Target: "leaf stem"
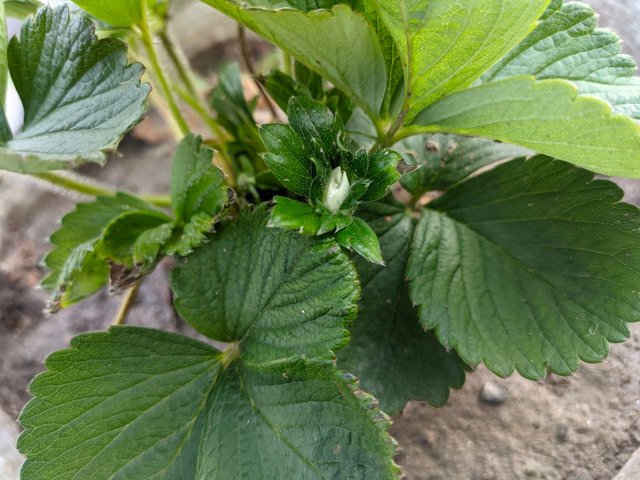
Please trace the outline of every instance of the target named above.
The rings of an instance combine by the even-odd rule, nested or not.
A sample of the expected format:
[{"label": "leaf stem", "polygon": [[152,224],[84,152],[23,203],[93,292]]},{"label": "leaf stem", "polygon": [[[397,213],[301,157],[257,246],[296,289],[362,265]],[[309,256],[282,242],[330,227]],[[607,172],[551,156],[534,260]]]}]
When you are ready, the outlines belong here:
[{"label": "leaf stem", "polygon": [[253,64],[247,40],[245,27],[239,24],[238,27],[238,36],[242,55],[245,65],[267,106],[272,115],[274,121],[278,116],[276,108],[264,87],[260,82]]},{"label": "leaf stem", "polygon": [[149,15],[148,0],[142,0],[143,15],[142,20],[139,26],[140,28],[141,38],[151,65],[151,67],[160,84],[164,98],[183,135],[190,134],[190,127],[182,114],[176,102],[169,82],[160,64],[157,52],[155,46],[149,23]]},{"label": "leaf stem", "polygon": [[138,292],[140,288],[142,281],[138,280],[134,285],[125,292],[123,299],[113,321],[113,325],[124,325],[126,322],[126,318],[137,297]]},{"label": "leaf stem", "polygon": [[[33,174],[32,176],[68,190],[91,196],[114,196],[119,192],[97,185],[87,178],[76,175],[72,176],[54,172],[44,172],[46,173]],[[131,193],[131,194],[140,198],[147,202],[159,207],[167,207],[171,205],[171,198],[167,195],[139,195]]]}]

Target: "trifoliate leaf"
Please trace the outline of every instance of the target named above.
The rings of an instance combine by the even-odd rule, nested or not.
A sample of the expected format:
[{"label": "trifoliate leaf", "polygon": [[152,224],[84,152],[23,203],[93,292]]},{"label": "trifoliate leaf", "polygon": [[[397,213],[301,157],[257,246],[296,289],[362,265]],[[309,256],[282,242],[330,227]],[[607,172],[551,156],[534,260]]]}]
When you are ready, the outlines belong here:
[{"label": "trifoliate leaf", "polygon": [[[317,234],[320,227],[320,218],[316,211],[311,205],[284,197],[278,196],[274,198],[275,205],[272,210],[268,225],[269,227],[282,228],[292,230],[298,230],[302,233],[313,236]],[[333,229],[327,230],[331,231],[335,229],[335,224]]]},{"label": "trifoliate leaf", "polygon": [[400,412],[409,400],[426,400],[433,405],[442,406],[447,400],[450,387],[460,388],[465,380],[463,366],[455,353],[449,353],[440,345],[432,332],[425,332],[418,319],[417,313],[408,296],[408,286],[405,277],[408,254],[414,231],[414,221],[402,205],[377,203],[367,205],[363,214],[379,237],[383,255],[388,262],[385,268],[355,258],[362,283],[362,296],[358,318],[350,329],[352,339],[345,349],[338,352],[338,366],[357,375],[363,388],[379,398],[381,408],[388,413]]},{"label": "trifoliate leaf", "polygon": [[314,357],[323,356],[331,359],[331,351],[345,345],[347,338],[346,327],[354,317],[359,293],[356,271],[350,261],[332,239],[320,240],[279,229],[267,228],[268,214],[261,209],[256,212],[240,216],[237,221],[210,238],[209,243],[181,262],[173,272],[171,281],[177,310],[195,329],[212,338],[223,341],[239,341],[243,354],[249,361],[262,362],[299,354]]},{"label": "trifoliate leaf", "polygon": [[50,8],[45,6],[35,17],[25,20],[20,37],[10,40],[8,58],[11,76],[22,101],[25,113],[23,130],[0,149],[0,168],[27,173],[72,167],[86,161],[104,163],[107,153],[115,149],[122,136],[141,119],[146,109],[145,101],[150,87],[139,82],[143,67],[139,64],[127,65],[126,45],[114,39],[97,40],[91,21],[85,15],[70,16],[68,7]]},{"label": "trifoliate leaf", "polygon": [[396,479],[397,470],[392,461],[394,447],[386,431],[387,419],[356,392],[353,384],[341,378],[330,361],[315,361],[296,358],[256,367],[237,360],[226,369],[225,354],[205,344],[178,335],[134,327],[113,327],[107,332],[85,334],[72,339],[71,348],[54,353],[46,361],[47,371],[36,378],[30,388],[35,397],[25,408],[19,420],[26,429],[17,443],[27,459],[22,470],[23,480],[90,478],[98,480],[115,479],[196,480],[220,479],[261,480],[290,478],[301,479]]},{"label": "trifoliate leaf", "polygon": [[405,139],[393,147],[402,154],[407,165],[416,169],[403,175],[400,181],[403,187],[415,196],[434,190],[445,190],[482,168],[497,162],[518,157],[528,156],[532,153],[527,149],[510,144],[501,143],[485,139],[443,134],[413,136]]},{"label": "trifoliate leaf", "polygon": [[258,33],[293,56],[299,61],[328,80],[351,98],[372,117],[378,117],[385,94],[387,79],[384,57],[374,31],[363,14],[353,11],[350,6],[342,4],[336,5],[330,10],[316,10],[308,12],[287,8],[273,8],[262,3],[260,8],[253,7],[244,2],[229,0],[202,0],[206,3],[220,10]]},{"label": "trifoliate leaf", "polygon": [[609,342],[623,342],[629,335],[627,323],[640,319],[638,280],[640,265],[640,211],[633,206],[620,203],[622,192],[614,183],[594,179],[592,174],[562,162],[544,157],[527,160],[514,160],[454,187],[424,210],[416,230],[408,268],[411,298],[419,307],[420,319],[426,327],[435,329],[441,342],[456,349],[466,363],[474,364],[483,361],[496,375],[507,376],[515,369],[525,377],[535,379],[544,376],[547,370],[566,376],[577,369],[579,361],[600,362],[607,356]]},{"label": "trifoliate leaf", "polygon": [[563,0],[553,0],[535,30],[512,51],[483,76],[482,81],[489,82],[517,75],[528,74],[540,79],[570,79],[576,86],[581,94],[593,95],[606,101],[612,105],[615,112],[640,120],[640,80],[635,77],[636,65],[631,57],[621,54],[621,40],[611,31],[597,28],[597,14],[588,6],[581,3],[571,3],[563,4]]},{"label": "trifoliate leaf", "polygon": [[468,87],[497,61],[525,38],[549,4],[549,0],[536,0],[524,2],[517,0],[497,0],[478,2],[474,0],[461,0],[454,2],[447,0],[375,0],[381,17],[396,42],[399,56],[404,66],[405,78],[409,99],[408,122],[427,106],[449,94]]},{"label": "trifoliate leaf", "polygon": [[375,232],[365,221],[357,217],[354,217],[352,223],[345,228],[336,233],[336,241],[343,247],[356,252],[370,262],[380,265],[384,265],[384,261],[382,255],[379,242]]},{"label": "trifoliate leaf", "polygon": [[54,311],[71,305],[93,294],[107,283],[109,276],[109,270],[106,258],[99,256],[96,251],[96,245],[102,238],[107,228],[122,215],[129,212],[155,212],[147,204],[136,198],[125,194],[119,194],[114,197],[98,197],[94,202],[78,204],[75,210],[62,218],[61,222],[62,226],[49,238],[54,247],[46,257],[44,262],[50,271],[42,282],[43,288],[50,292],[52,296],[50,308]]},{"label": "trifoliate leaf", "polygon": [[485,137],[516,144],[558,158],[599,173],[640,178],[640,126],[631,119],[612,112],[610,106],[601,100],[579,95],[575,86],[564,80],[536,80],[529,76],[517,76],[494,82],[487,83],[450,95],[423,111],[416,119],[417,131],[427,133],[444,132]]}]

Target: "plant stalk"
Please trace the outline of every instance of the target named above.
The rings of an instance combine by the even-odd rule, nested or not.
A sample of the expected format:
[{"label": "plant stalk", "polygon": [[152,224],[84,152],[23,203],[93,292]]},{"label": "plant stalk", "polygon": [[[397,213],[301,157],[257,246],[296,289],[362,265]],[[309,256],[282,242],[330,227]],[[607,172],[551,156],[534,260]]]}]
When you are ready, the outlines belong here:
[{"label": "plant stalk", "polygon": [[[73,177],[59,173],[51,172],[35,174],[30,175],[52,184],[68,190],[91,196],[114,196],[119,192],[92,183],[91,180],[75,175]],[[171,206],[171,198],[167,195],[139,195],[132,193],[128,193],[158,207],[167,207]]]},{"label": "plant stalk", "polygon": [[124,297],[116,314],[113,321],[113,325],[124,325],[129,311],[135,302],[139,290],[142,282],[140,279],[134,285],[125,292]]}]

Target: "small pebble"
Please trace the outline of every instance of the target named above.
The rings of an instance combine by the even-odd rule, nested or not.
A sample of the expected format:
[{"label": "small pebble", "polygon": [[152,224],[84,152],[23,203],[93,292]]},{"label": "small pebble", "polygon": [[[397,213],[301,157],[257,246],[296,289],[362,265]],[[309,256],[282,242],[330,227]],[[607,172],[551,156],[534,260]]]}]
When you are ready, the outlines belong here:
[{"label": "small pebble", "polygon": [[505,390],[493,382],[490,381],[485,383],[483,387],[481,392],[480,397],[481,402],[491,405],[497,406],[503,404],[507,399],[507,394]]}]

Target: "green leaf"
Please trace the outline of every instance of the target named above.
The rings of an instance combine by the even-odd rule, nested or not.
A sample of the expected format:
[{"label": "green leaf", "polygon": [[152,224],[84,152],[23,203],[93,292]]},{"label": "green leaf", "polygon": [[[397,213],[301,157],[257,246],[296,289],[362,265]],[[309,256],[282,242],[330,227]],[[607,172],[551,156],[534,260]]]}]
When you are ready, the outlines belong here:
[{"label": "green leaf", "polygon": [[[329,108],[314,100],[304,97],[295,97],[290,100],[287,112],[290,126],[303,142],[308,153],[318,159],[331,159],[337,156],[339,147],[338,142],[342,134],[342,124],[339,118],[333,114]],[[285,141],[289,141],[288,137]]]},{"label": "green leaf", "polygon": [[122,193],[114,197],[98,197],[94,202],[78,204],[74,211],[64,216],[61,221],[62,226],[51,236],[50,241],[54,246],[53,250],[45,257],[45,264],[50,271],[42,282],[42,287],[52,295],[50,308],[54,311],[71,305],[93,294],[108,282],[109,270],[106,259],[97,255],[95,249],[97,242],[101,240],[108,226],[119,217],[127,212],[145,210],[152,211],[148,205],[134,197]]},{"label": "green leaf", "polygon": [[332,239],[318,240],[283,230],[266,228],[268,216],[262,208],[257,212],[243,215],[210,239],[209,243],[181,262],[173,271],[171,280],[177,310],[186,321],[203,334],[221,341],[239,341],[243,354],[250,361],[261,362],[301,354],[311,357],[324,356],[331,359],[331,351],[345,345],[348,333],[345,328],[354,318],[359,293],[356,270]]},{"label": "green leaf", "polygon": [[378,118],[387,83],[387,77],[384,58],[375,33],[363,15],[342,4],[336,5],[330,10],[316,10],[308,12],[292,9],[271,9],[251,7],[229,0],[202,0],[206,3],[220,10],[253,30],[284,50],[312,70],[318,73],[342,90],[372,117]]},{"label": "green leaf", "polygon": [[315,209],[309,204],[290,199],[286,197],[276,196],[274,199],[275,205],[272,210],[268,225],[270,227],[283,228],[293,230],[298,230],[302,233],[308,235],[317,235],[320,225],[320,218],[316,213]]},{"label": "green leaf", "polygon": [[395,450],[386,432],[388,421],[355,392],[353,384],[340,378],[330,361],[311,361],[297,358],[258,367],[241,362],[232,364],[226,371],[224,354],[205,344],[173,334],[133,327],[112,327],[109,332],[85,334],[72,339],[71,348],[54,353],[46,360],[47,370],[32,382],[31,390],[35,397],[23,411],[20,420],[25,429],[17,444],[27,458],[22,470],[23,480],[83,478],[181,480],[227,479],[252,480],[280,478],[313,479],[396,479],[396,469],[391,459]]},{"label": "green leaf", "polygon": [[274,70],[265,77],[262,81],[268,93],[283,111],[287,111],[290,98],[295,97],[302,96],[311,98],[311,93],[307,87],[282,72],[278,70]]},{"label": "green leaf", "polygon": [[388,194],[390,186],[399,180],[400,176],[397,167],[402,158],[397,152],[390,150],[378,150],[369,155],[365,151],[361,150],[355,156],[351,165],[357,176],[363,179],[367,179],[369,183],[365,192],[359,199],[360,201],[367,202],[379,200]]},{"label": "green leaf", "polygon": [[97,40],[90,19],[84,15],[70,16],[67,6],[53,9],[46,7],[40,10],[35,18],[26,19],[20,37],[11,40],[8,51],[9,66],[12,79],[23,103],[25,113],[23,130],[0,151],[0,168],[26,173],[32,173],[55,169],[70,168],[86,161],[104,163],[108,151],[114,150],[124,134],[141,120],[146,108],[145,100],[149,92],[149,85],[140,83],[142,68],[140,64],[127,65],[126,45],[114,39]]},{"label": "green leaf", "polygon": [[378,239],[372,228],[363,220],[354,216],[352,223],[345,228],[339,231],[336,235],[336,241],[342,246],[348,249],[356,252],[370,262],[380,265],[384,265],[384,261],[382,255]]},{"label": "green leaf", "polygon": [[163,251],[168,255],[176,255],[185,256],[190,254],[197,248],[207,243],[207,234],[213,231],[216,219],[205,213],[201,212],[191,217],[189,221],[183,226],[174,230],[173,236],[165,246]]},{"label": "green leaf", "polygon": [[309,197],[313,178],[312,174],[313,168],[312,160],[308,155],[305,145],[293,129],[287,125],[272,124],[261,126],[260,133],[264,143],[269,153],[265,154],[263,158],[273,173],[283,186],[293,193]]},{"label": "green leaf", "polygon": [[171,218],[161,213],[148,210],[132,210],[121,214],[105,228],[101,240],[97,246],[97,250],[101,256],[126,268],[141,267],[144,272],[153,265],[161,249],[171,236],[173,229],[173,223]]},{"label": "green leaf", "polygon": [[523,2],[519,0],[495,0],[479,2],[472,0],[461,0],[454,2],[447,0],[375,0],[382,18],[396,42],[397,48],[404,67],[409,99],[408,122],[427,106],[449,94],[467,88],[495,63],[526,37],[549,4],[549,0],[538,0]]},{"label": "green leaf", "polygon": [[512,51],[482,77],[482,82],[488,82],[523,74],[533,75],[538,79],[570,79],[576,86],[581,94],[592,95],[606,101],[612,105],[615,112],[640,120],[640,81],[635,77],[636,65],[631,57],[621,54],[621,40],[613,32],[597,28],[597,14],[588,6],[581,3],[571,3],[563,4],[563,0],[553,0],[536,29]]},{"label": "green leaf", "polygon": [[628,118],[612,113],[610,106],[599,99],[579,96],[575,86],[564,80],[536,80],[529,76],[518,76],[481,85],[446,97],[422,112],[416,120],[416,132],[432,133],[443,132],[485,137],[516,144],[578,165],[598,173],[640,178],[640,126]]},{"label": "green leaf", "polygon": [[209,147],[203,145],[201,137],[189,133],[178,146],[172,163],[171,192],[172,206],[177,223],[187,222],[195,215],[201,212],[213,217],[220,213],[228,200],[227,188],[223,184],[224,174],[212,164],[213,152]]},{"label": "green leaf", "polygon": [[455,354],[449,353],[440,345],[432,332],[425,332],[420,325],[416,310],[409,299],[405,275],[409,249],[414,234],[414,221],[401,205],[392,205],[378,203],[368,205],[364,212],[364,216],[379,237],[383,255],[388,261],[386,267],[380,267],[356,258],[362,285],[362,296],[358,318],[350,329],[352,339],[345,349],[338,352],[338,367],[358,375],[362,388],[379,398],[381,408],[388,413],[400,412],[409,400],[426,400],[433,405],[442,406],[447,400],[450,387],[460,388],[464,381],[464,371],[461,363]]},{"label": "green leaf", "polygon": [[143,1],[147,3],[149,9],[152,13],[159,5],[163,7],[167,0],[110,0],[106,1],[102,0],[73,0],[73,2],[90,14],[113,27],[129,27],[139,25],[142,21],[144,12],[143,7]]},{"label": "green leaf", "polygon": [[496,374],[506,377],[515,369],[527,378],[540,379],[548,370],[565,376],[575,371],[580,360],[596,362],[606,359],[609,342],[622,342],[629,336],[627,322],[637,321],[639,317],[637,280],[640,269],[640,211],[633,206],[620,203],[622,191],[611,182],[592,179],[594,174],[543,156],[528,160],[514,160],[456,186],[430,205],[434,210],[424,210],[416,230],[408,268],[411,298],[419,307],[420,318],[426,328],[435,328],[441,343],[456,349],[466,363],[472,364],[482,361]]},{"label": "green leaf", "polygon": [[531,152],[524,148],[509,144],[500,143],[485,139],[442,134],[412,136],[394,146],[403,156],[407,165],[416,169],[402,176],[401,181],[402,186],[414,196],[418,196],[428,191],[445,190],[482,168],[497,162],[523,156],[529,156]]},{"label": "green leaf", "polygon": [[36,12],[42,5],[41,1],[35,0],[5,0],[4,3],[6,16],[21,19],[23,19],[32,14]]}]

